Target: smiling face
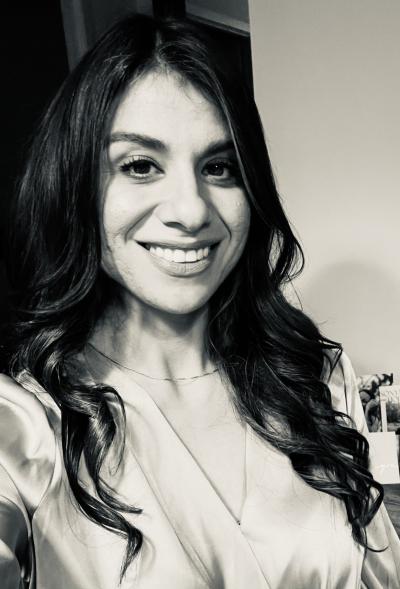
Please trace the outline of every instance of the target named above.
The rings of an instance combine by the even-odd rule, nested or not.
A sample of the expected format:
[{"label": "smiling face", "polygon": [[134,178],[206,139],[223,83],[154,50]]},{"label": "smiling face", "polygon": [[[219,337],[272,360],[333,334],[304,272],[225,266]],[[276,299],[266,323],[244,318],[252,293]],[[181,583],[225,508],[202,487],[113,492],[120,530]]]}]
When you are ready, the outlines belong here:
[{"label": "smiling face", "polygon": [[250,210],[241,182],[230,133],[218,109],[193,86],[172,73],[150,72],[132,85],[121,100],[112,123],[107,158],[101,169],[102,264],[105,272],[123,287],[124,298],[130,307],[144,306],[175,314],[186,314],[203,308],[239,260],[246,242],[250,220]]}]

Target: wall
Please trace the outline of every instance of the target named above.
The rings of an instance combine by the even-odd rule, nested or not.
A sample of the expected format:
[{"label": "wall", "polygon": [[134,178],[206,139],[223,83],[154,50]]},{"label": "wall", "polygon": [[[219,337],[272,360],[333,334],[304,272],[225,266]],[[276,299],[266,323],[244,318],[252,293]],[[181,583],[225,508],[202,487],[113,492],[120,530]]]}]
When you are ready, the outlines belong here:
[{"label": "wall", "polygon": [[398,371],[400,367],[400,78],[400,37],[398,30],[400,7],[398,0],[301,0],[250,0],[250,20],[255,90],[279,187],[289,216],[299,235],[306,254],[306,269],[295,285],[305,308],[318,322],[324,333],[342,342],[359,374],[380,371]]}]

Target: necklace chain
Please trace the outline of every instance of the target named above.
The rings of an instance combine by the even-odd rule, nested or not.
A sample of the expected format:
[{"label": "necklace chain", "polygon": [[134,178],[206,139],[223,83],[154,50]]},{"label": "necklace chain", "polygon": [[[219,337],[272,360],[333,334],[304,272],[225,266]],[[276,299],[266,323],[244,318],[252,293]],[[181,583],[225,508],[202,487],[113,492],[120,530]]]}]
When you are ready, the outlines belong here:
[{"label": "necklace chain", "polygon": [[[92,343],[87,343],[91,348],[100,355],[119,368],[123,369],[156,381],[192,381],[216,373],[219,369],[218,367],[211,371],[206,372],[199,375],[188,377],[168,378],[170,377],[157,377],[146,374],[124,365],[120,363],[95,347]],[[241,522],[243,514],[244,505],[247,494],[247,428],[245,424],[244,429],[244,453],[243,476],[243,485],[241,506],[237,517],[235,517],[233,513],[219,493],[218,494],[221,500],[236,522],[238,526],[241,526]]]},{"label": "necklace chain", "polygon": [[152,380],[161,381],[168,381],[172,382],[187,381],[197,380],[198,379],[215,373],[219,370],[218,367],[211,371],[205,372],[201,374],[193,376],[172,378],[168,377],[160,377],[152,376],[129,367],[122,364],[107,355],[103,352],[96,348],[92,343],[87,344],[100,355],[105,358],[118,367],[142,376]]}]

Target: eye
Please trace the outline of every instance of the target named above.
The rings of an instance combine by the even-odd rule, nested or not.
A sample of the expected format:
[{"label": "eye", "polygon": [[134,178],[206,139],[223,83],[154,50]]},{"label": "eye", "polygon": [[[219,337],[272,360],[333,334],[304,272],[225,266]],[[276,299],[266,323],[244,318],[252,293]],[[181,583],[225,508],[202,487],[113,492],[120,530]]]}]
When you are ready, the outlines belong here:
[{"label": "eye", "polygon": [[203,175],[213,181],[220,182],[224,182],[233,183],[237,181],[239,177],[239,172],[237,164],[231,160],[214,160],[209,162],[204,166],[202,171]]},{"label": "eye", "polygon": [[151,159],[143,156],[131,156],[124,161],[123,161],[120,167],[121,172],[133,178],[140,179],[151,179],[161,174],[162,172],[158,165]]}]

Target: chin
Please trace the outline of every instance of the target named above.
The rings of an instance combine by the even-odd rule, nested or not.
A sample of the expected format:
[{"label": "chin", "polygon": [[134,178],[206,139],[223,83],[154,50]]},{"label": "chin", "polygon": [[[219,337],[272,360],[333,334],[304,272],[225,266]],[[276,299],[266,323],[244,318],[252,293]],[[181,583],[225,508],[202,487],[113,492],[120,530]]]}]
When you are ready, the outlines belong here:
[{"label": "chin", "polygon": [[186,316],[198,313],[204,310],[208,305],[208,298],[207,300],[196,303],[192,301],[186,303],[181,301],[180,300],[179,305],[171,303],[172,304],[165,304],[165,300],[162,305],[152,305],[154,309],[166,314],[177,316]]},{"label": "chin", "polygon": [[124,287],[125,295],[124,297],[127,304],[127,308],[142,310],[147,313],[153,311],[157,314],[163,314],[177,316],[191,315],[199,312],[207,307],[210,300],[216,289],[209,285],[204,285],[200,288],[188,288],[183,284],[174,288],[169,288],[165,285],[159,285],[157,289],[154,285],[151,289],[149,285],[142,289],[136,289],[130,288],[125,283]]}]

